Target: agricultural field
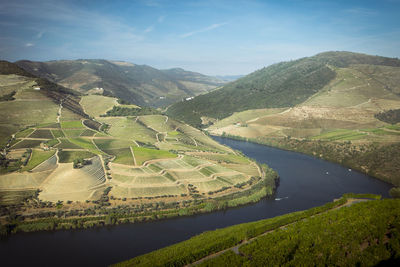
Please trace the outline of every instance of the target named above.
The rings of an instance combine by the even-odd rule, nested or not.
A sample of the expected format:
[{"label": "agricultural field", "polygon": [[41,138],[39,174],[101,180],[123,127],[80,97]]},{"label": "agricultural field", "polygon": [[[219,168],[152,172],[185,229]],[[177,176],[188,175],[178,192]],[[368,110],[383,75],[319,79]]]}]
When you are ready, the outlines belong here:
[{"label": "agricultural field", "polygon": [[86,128],[85,127],[82,123],[82,121],[75,120],[77,121],[62,121],[61,124],[61,128],[66,129],[82,128]]},{"label": "agricultural field", "polygon": [[17,143],[13,146],[11,147],[14,149],[27,148],[31,148],[39,146],[39,145],[44,141],[40,140],[25,139]]},{"label": "agricultural field", "polygon": [[[113,179],[111,183],[119,186],[116,192],[116,196],[128,198],[133,197],[150,196],[142,192],[149,192],[157,188],[162,184],[168,185],[171,190],[173,185],[184,188],[189,192],[196,191],[200,194],[204,194],[221,190],[223,188],[231,188],[233,185],[249,181],[251,177],[255,177],[260,176],[258,169],[254,166],[248,164],[248,160],[244,158],[240,159],[240,156],[232,155],[235,157],[227,157],[224,159],[230,163],[224,167],[202,158],[198,158],[186,156],[170,159],[166,158],[157,160],[147,166],[125,167],[112,163],[111,168]],[[121,189],[124,185],[129,187],[129,191]],[[135,196],[132,192],[141,192]],[[228,166],[234,166],[230,169]]]},{"label": "agricultural field", "polygon": [[62,130],[52,129],[51,131],[52,133],[55,138],[65,137],[65,136]]},{"label": "agricultural field", "polygon": [[[58,106],[50,99],[40,92],[33,90],[32,87],[36,85],[32,78],[21,78],[21,82],[12,82],[6,77],[9,75],[1,75],[0,79],[0,83],[13,88],[17,92],[14,96],[15,100],[9,101],[0,101],[0,114],[2,114],[0,121],[0,145],[4,145],[10,136],[27,127],[28,126],[36,125],[46,123],[51,123],[56,121]],[[3,92],[3,88],[0,85],[0,87]]]},{"label": "agricultural field", "polygon": [[69,141],[69,139],[63,138],[59,138],[59,140],[61,143],[55,146],[59,149],[81,149],[81,147]]},{"label": "agricultural field", "polygon": [[[14,131],[15,139],[9,138],[11,147],[8,157],[17,160],[13,167],[2,171],[0,177],[0,200],[2,204],[20,201],[26,195],[47,203],[66,203],[87,206],[96,204],[105,207],[110,206],[114,208],[122,202],[131,205],[139,205],[143,200],[149,203],[159,202],[160,198],[167,198],[166,202],[212,198],[233,193],[250,188],[250,179],[264,176],[249,159],[236,154],[229,148],[219,144],[200,131],[163,115],[148,115],[121,117],[100,117],[111,105],[115,105],[115,99],[98,96],[83,96],[80,102],[87,113],[96,119],[95,124],[108,124],[99,131],[91,129],[82,122],[82,118],[65,108],[56,107],[61,110],[58,124],[55,120],[58,116],[53,116],[53,121],[45,121]],[[2,193],[10,189],[14,190],[15,194]],[[40,190],[33,197],[31,190]],[[244,188],[234,186],[239,183],[244,184]],[[106,103],[101,107],[92,103]]]},{"label": "agricultural field", "polygon": [[34,138],[49,139],[53,139],[54,137],[51,131],[49,130],[44,130],[38,129],[29,135],[29,138]]},{"label": "agricultural field", "polygon": [[109,110],[113,108],[113,106],[118,105],[117,99],[116,98],[100,96],[101,95],[89,95],[82,97],[82,98],[80,102],[86,113],[92,117],[98,117],[101,115],[105,114],[107,110]]},{"label": "agricultural field", "polygon": [[55,151],[45,151],[37,149],[33,149],[32,152],[32,153],[27,165],[22,168],[21,171],[27,171],[31,170],[48,159],[55,154]]},{"label": "agricultural field", "polygon": [[359,132],[361,131],[350,130],[340,129],[342,130],[337,130],[328,132],[317,136],[313,137],[313,139],[318,139],[331,141],[344,140],[355,140],[364,138],[367,133]]},{"label": "agricultural field", "polygon": [[109,117],[105,117],[103,118],[99,118],[99,121],[109,124],[110,126],[108,133],[112,136],[119,139],[129,140],[133,140],[138,141],[144,143],[149,143],[153,144],[157,141],[156,137],[156,133],[155,131],[140,123],[136,122],[136,118],[126,117],[121,118]]},{"label": "agricultural field", "polygon": [[65,132],[66,137],[73,138],[81,136],[81,134],[86,130],[82,129],[63,129],[64,134]]},{"label": "agricultural field", "polygon": [[136,145],[133,141],[117,139],[107,138],[109,139],[93,139],[94,142],[98,148],[104,151],[107,150],[117,149],[130,147],[131,146],[136,146]]},{"label": "agricultural field", "polygon": [[29,136],[34,130],[35,129],[29,128],[27,129],[26,129],[17,133],[15,136],[17,138],[24,138]]},{"label": "agricultural field", "polygon": [[204,153],[192,152],[194,153],[190,153],[190,155],[204,159],[215,161],[223,163],[228,163],[245,164],[249,164],[250,160],[242,156],[230,154]]},{"label": "agricultural field", "polygon": [[69,138],[70,142],[78,146],[79,147],[83,148],[93,153],[98,154],[102,154],[103,152],[98,150],[95,145],[94,145],[90,139],[82,138]]},{"label": "agricultural field", "polygon": [[112,190],[111,191],[111,195],[116,197],[119,198],[123,198],[150,197],[168,195],[179,195],[188,193],[184,186],[166,186],[144,187],[128,187],[114,186]]},{"label": "agricultural field", "polygon": [[97,132],[93,130],[89,129],[87,129],[83,131],[80,136],[86,136],[90,137],[95,135]]},{"label": "agricultural field", "polygon": [[162,150],[159,150],[141,147],[132,147],[133,151],[137,165],[141,165],[145,162],[149,160],[159,159],[172,158],[176,158],[174,157],[178,156],[170,152]]},{"label": "agricultural field", "polygon": [[112,163],[116,163],[128,165],[135,165],[134,163],[134,159],[130,148],[122,148],[118,149],[104,150],[107,154],[115,156],[115,158]]},{"label": "agricultural field", "polygon": [[58,152],[59,162],[62,163],[68,163],[72,162],[76,159],[82,158],[85,159],[95,156],[96,155],[92,153],[87,151],[64,151],[66,150]]},{"label": "agricultural field", "polygon": [[56,201],[61,200],[65,201],[69,200],[74,201],[84,201],[91,198],[91,196],[97,189],[94,187],[101,185],[105,182],[104,171],[97,156],[91,159],[91,164],[79,169],[72,168],[72,163],[64,163],[59,165],[58,167],[40,187],[42,191],[39,198],[48,201]]},{"label": "agricultural field", "polygon": [[162,133],[163,132],[169,132],[174,131],[176,127],[173,123],[169,122],[168,123],[168,118],[167,116],[155,115],[148,115],[146,116],[140,116],[138,120],[149,127],[150,127],[158,132]]},{"label": "agricultural field", "polygon": [[38,128],[48,128],[55,129],[53,128],[57,129],[61,128],[60,124],[58,123],[44,123],[46,124],[41,124],[35,127]]}]

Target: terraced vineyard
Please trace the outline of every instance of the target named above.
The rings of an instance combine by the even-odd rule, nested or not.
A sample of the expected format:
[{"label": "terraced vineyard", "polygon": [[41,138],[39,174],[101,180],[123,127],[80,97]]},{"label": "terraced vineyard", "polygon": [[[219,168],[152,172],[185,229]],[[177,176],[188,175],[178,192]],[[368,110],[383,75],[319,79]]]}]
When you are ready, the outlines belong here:
[{"label": "terraced vineyard", "polygon": [[[80,103],[85,111],[93,117],[93,121],[82,123],[87,119],[64,108],[62,102],[53,121],[46,121],[42,124],[38,123],[15,132],[9,137],[7,157],[8,167],[2,168],[0,178],[0,204],[5,205],[26,203],[29,211],[34,214],[44,209],[64,212],[69,209],[90,208],[100,209],[106,207],[113,209],[123,204],[132,207],[139,207],[144,204],[159,207],[161,201],[167,205],[161,208],[164,212],[170,212],[170,205],[186,208],[191,205],[201,213],[205,210],[204,202],[211,201],[215,210],[223,207],[220,198],[234,199],[237,193],[243,199],[245,193],[265,196],[273,191],[275,175],[267,174],[254,162],[219,144],[200,131],[163,115],[151,115],[112,117],[102,116],[108,109],[119,105],[116,99],[97,95],[82,97]],[[103,108],[94,105],[95,102],[105,103]],[[97,211],[108,214],[107,208]],[[254,201],[254,196],[247,201]]]}]

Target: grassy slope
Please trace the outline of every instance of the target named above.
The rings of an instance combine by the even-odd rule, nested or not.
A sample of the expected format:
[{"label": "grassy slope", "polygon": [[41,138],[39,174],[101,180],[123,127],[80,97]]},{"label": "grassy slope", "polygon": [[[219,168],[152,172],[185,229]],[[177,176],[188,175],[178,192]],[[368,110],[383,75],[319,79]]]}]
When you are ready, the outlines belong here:
[{"label": "grassy slope", "polygon": [[134,147],[133,150],[137,165],[141,165],[146,161],[154,159],[170,158],[174,158],[177,156],[176,155],[170,152],[161,150],[152,149],[140,147]]},{"label": "grassy slope", "polygon": [[82,97],[80,104],[84,107],[87,114],[93,117],[97,117],[101,115],[106,113],[106,111],[112,109],[113,106],[117,105],[117,101],[115,98],[99,96],[100,95],[90,95]]},{"label": "grassy slope", "polygon": [[55,151],[43,151],[34,149],[33,151],[32,149],[32,154],[30,159],[27,165],[20,170],[22,171],[26,171],[31,170],[49,158],[55,154]]},{"label": "grassy slope", "polygon": [[[357,169],[399,186],[400,180],[398,172],[400,157],[394,150],[400,142],[400,132],[397,125],[390,125],[377,119],[374,115],[387,109],[394,109],[400,105],[399,85],[400,67],[397,66],[397,60],[385,62],[386,66],[379,61],[363,62],[376,64],[362,64],[348,65],[335,63],[339,67],[335,67],[336,77],[319,91],[297,106],[278,113],[273,113],[272,109],[264,110],[271,113],[263,115],[259,110],[250,110],[234,114],[217,122],[207,129],[213,134],[220,135],[224,133],[257,142],[272,145],[321,157]],[[242,125],[234,125],[238,121]],[[350,141],[353,145],[347,145]]]},{"label": "grassy slope", "polygon": [[219,90],[214,91],[205,95],[198,96],[192,100],[177,103],[168,108],[168,114],[192,125],[199,126],[201,125],[200,117],[204,116],[221,119],[227,117],[235,112],[251,109],[267,108],[288,107],[300,104],[319,91],[331,81],[335,78],[336,74],[334,68],[340,67],[341,68],[346,67],[352,64],[370,64],[400,67],[400,61],[395,59],[385,58],[345,52],[327,52],[315,56],[292,61],[275,64],[252,73],[234,82],[228,84]]},{"label": "grassy slope", "polygon": [[[241,266],[245,264],[257,266],[267,263],[274,266],[289,265],[299,266],[314,265],[317,259],[319,265],[347,265],[351,266],[362,265],[374,265],[387,260],[396,261],[400,259],[399,233],[400,227],[399,221],[400,213],[398,200],[384,200],[367,203],[360,203],[348,208],[341,209],[317,216],[288,227],[282,231],[275,231],[271,234],[257,238],[254,242],[243,246],[239,249],[243,256],[233,255],[234,262],[229,266]],[[219,266],[225,260],[224,256],[202,263],[203,266]],[[372,226],[366,230],[365,225]]]},{"label": "grassy slope", "polygon": [[[381,200],[364,202],[338,209],[333,208],[346,202],[344,198],[340,201],[331,203],[304,211],[296,212],[265,220],[237,225],[200,234],[190,239],[132,259],[121,263],[115,266],[163,266],[167,265],[180,266],[192,263],[211,254],[230,248],[251,238],[255,238],[251,243],[242,245],[238,250],[245,255],[242,257],[229,251],[223,254],[203,263],[204,265],[221,266],[240,266],[245,262],[251,265],[314,265],[317,259],[323,265],[356,265],[358,261],[364,263],[375,264],[383,260],[400,257],[399,230],[400,205],[398,200]],[[261,234],[272,230],[268,235]],[[282,225],[288,225],[282,229]]]},{"label": "grassy slope", "polygon": [[[78,97],[78,93],[40,78],[38,78],[20,68],[15,64],[4,61],[0,61],[0,95],[11,90],[17,92],[14,96],[15,100],[9,101],[0,101],[0,112],[2,115],[0,119],[0,145],[4,145],[10,135],[17,132],[25,127],[48,123],[55,123],[59,107],[57,103],[64,98],[64,106],[65,113],[70,113],[79,118],[85,115],[77,104]],[[40,90],[34,90],[35,87],[40,87]]]}]

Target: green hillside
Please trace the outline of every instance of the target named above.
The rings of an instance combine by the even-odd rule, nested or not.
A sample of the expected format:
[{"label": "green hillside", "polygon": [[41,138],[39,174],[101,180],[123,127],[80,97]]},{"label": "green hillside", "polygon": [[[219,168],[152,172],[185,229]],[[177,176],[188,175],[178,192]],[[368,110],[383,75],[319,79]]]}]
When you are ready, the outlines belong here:
[{"label": "green hillside", "polygon": [[[380,264],[384,265],[398,263],[400,256],[400,200],[389,199],[366,201],[362,199],[351,199],[345,197],[338,201],[304,211],[292,213],[269,219],[237,225],[200,234],[184,241],[115,265],[120,266],[184,266],[188,264],[203,266],[372,266]],[[364,196],[350,195],[357,198]]]},{"label": "green hillside", "polygon": [[26,61],[18,61],[16,64],[34,75],[45,78],[51,81],[81,92],[103,93],[105,95],[112,95],[138,105],[155,106],[161,106],[170,104],[188,97],[194,96],[208,91],[218,86],[222,85],[224,81],[197,73],[187,71],[180,69],[160,70],[144,65],[137,65],[125,62],[101,60],[63,60],[59,61],[38,62]]},{"label": "green hillside", "polygon": [[[214,211],[254,202],[273,194],[276,186],[277,174],[265,165],[261,165],[231,149],[218,143],[199,130],[168,117],[154,108],[131,105],[112,97],[93,94],[83,95],[42,78],[34,77],[10,62],[2,62],[0,66],[0,130],[0,234],[56,229],[84,228],[103,225],[152,220]],[[79,216],[79,220],[69,218]]]},{"label": "green hillside", "polygon": [[222,119],[236,112],[252,109],[269,108],[292,107],[305,101],[311,96],[318,92],[336,77],[337,73],[337,68],[343,68],[351,66],[355,64],[365,64],[377,66],[383,66],[400,67],[400,60],[389,58],[346,52],[325,52],[312,57],[302,58],[294,61],[278,63],[254,72],[234,82],[228,84],[218,90],[196,97],[189,101],[185,101],[177,103],[169,107],[168,114],[176,118],[196,126],[201,126],[201,116],[209,117],[217,119]]},{"label": "green hillside", "polygon": [[344,52],[328,52],[313,57],[328,63],[335,72],[335,78],[328,82],[324,87],[304,101],[293,106],[282,108],[251,109],[235,113],[218,121],[207,118],[212,122],[207,129],[212,135],[223,135],[305,153],[347,166],[399,186],[400,182],[399,169],[400,155],[396,152],[400,142],[399,120],[400,94],[400,73],[399,60]]}]

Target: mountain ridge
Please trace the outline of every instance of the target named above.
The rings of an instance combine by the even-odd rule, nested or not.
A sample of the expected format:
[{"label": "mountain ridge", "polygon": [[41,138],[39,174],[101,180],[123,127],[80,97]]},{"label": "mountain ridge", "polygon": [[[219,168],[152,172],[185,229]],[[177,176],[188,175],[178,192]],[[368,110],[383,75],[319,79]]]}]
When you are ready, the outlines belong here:
[{"label": "mountain ridge", "polygon": [[349,52],[324,52],[311,57],[306,57],[291,61],[277,63],[258,70],[233,82],[224,85],[221,89],[202,95],[198,96],[191,100],[177,103],[170,106],[168,110],[168,114],[195,126],[200,127],[202,123],[201,117],[210,117],[216,119],[221,119],[229,116],[236,112],[252,109],[292,107],[305,101],[314,94],[318,92],[331,81],[336,77],[336,69],[350,66],[355,64],[398,67],[400,66],[400,59],[381,57]]},{"label": "mountain ridge", "polygon": [[76,60],[60,60],[41,62],[22,60],[15,62],[18,66],[35,75],[83,93],[85,93],[93,89],[104,88],[100,91],[108,95],[112,95],[138,105],[158,107],[168,105],[187,97],[192,97],[206,92],[225,83],[224,81],[198,73],[182,70],[178,73],[176,69],[164,70],[159,70],[147,65],[139,65],[127,62],[98,59],[80,59]]}]

